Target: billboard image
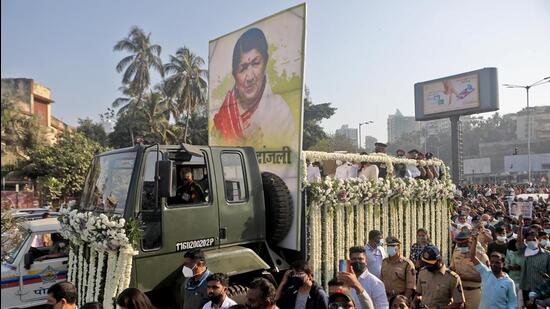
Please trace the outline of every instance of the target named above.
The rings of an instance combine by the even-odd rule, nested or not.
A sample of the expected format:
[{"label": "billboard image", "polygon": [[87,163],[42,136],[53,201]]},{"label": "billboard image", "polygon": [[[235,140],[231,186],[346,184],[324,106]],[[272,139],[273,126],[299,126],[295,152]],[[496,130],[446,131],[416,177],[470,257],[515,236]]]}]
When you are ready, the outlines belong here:
[{"label": "billboard image", "polygon": [[497,68],[484,68],[484,69],[463,73],[414,84],[415,100],[415,119],[420,121],[452,117],[456,116],[480,113],[499,110],[499,106]]},{"label": "billboard image", "polygon": [[254,146],[261,170],[275,173],[284,180],[291,193],[295,207],[295,222],[288,235],[293,235],[291,240],[288,236],[280,245],[292,249],[300,249],[297,237],[299,229],[298,213],[301,141],[305,36],[305,3],[266,18],[209,42],[209,119],[208,123],[209,137],[209,144],[213,146]]},{"label": "billboard image", "polygon": [[423,85],[424,105],[424,112],[426,115],[450,111],[479,107],[479,94],[478,75],[474,74],[461,77],[434,82]]}]

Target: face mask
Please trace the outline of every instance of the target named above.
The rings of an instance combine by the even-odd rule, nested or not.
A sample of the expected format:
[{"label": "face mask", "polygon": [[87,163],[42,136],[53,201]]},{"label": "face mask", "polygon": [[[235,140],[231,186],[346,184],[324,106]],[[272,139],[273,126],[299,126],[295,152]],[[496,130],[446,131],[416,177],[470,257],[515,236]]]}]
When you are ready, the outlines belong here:
[{"label": "face mask", "polygon": [[351,265],[353,270],[355,274],[362,274],[365,270],[367,268],[365,263],[357,262],[353,262]]},{"label": "face mask", "polygon": [[223,295],[219,294],[213,294],[208,296],[209,301],[213,302],[211,303],[214,304],[220,304],[223,298]]},{"label": "face mask", "polygon": [[550,234],[550,229],[544,229],[544,231],[546,234]]},{"label": "face mask", "polygon": [[418,236],[417,239],[418,242],[426,242],[426,238],[427,240],[426,236]]},{"label": "face mask", "polygon": [[507,239],[506,236],[497,236],[497,240],[502,242],[506,242]]},{"label": "face mask", "polygon": [[387,248],[387,252],[390,257],[392,257],[396,255],[397,253],[397,248],[394,246],[390,246],[388,247]]},{"label": "face mask", "polygon": [[186,266],[185,265],[182,269],[182,273],[185,278],[189,278],[194,276],[194,274],[193,269],[196,267],[190,268]]},{"label": "face mask", "polygon": [[491,265],[491,269],[493,273],[497,274],[501,272],[502,271],[502,267],[501,266]]},{"label": "face mask", "polygon": [[541,245],[542,247],[546,247],[550,245],[550,241],[548,239],[545,239],[541,240]]},{"label": "face mask", "polygon": [[378,241],[378,246],[383,246],[384,245],[384,241],[382,239]]},{"label": "face mask", "polygon": [[458,247],[459,251],[464,254],[468,253],[469,252],[469,248],[467,247]]},{"label": "face mask", "polygon": [[304,285],[305,281],[305,278],[301,276],[293,276],[289,278],[288,285],[293,287],[298,288]]},{"label": "face mask", "polygon": [[528,241],[527,243],[527,247],[532,250],[536,250],[538,248],[538,244],[537,241]]}]

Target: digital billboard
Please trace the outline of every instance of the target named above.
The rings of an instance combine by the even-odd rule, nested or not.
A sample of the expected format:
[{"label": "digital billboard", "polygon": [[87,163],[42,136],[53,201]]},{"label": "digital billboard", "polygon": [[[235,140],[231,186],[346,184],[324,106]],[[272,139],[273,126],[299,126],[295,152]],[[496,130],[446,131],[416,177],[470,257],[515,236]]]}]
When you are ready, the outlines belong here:
[{"label": "digital billboard", "polygon": [[415,92],[415,116],[416,120],[428,120],[452,117],[450,116],[473,114],[499,110],[498,95],[498,87],[497,72],[496,68],[485,68],[480,70],[469,72],[428,81],[415,84],[414,88]]},{"label": "digital billboard", "polygon": [[299,250],[300,213],[298,208],[300,197],[300,156],[302,140],[303,86],[305,43],[305,3],[278,13],[211,41],[209,45],[209,144],[215,146],[251,146],[255,148],[258,162],[262,171],[272,172],[284,180],[291,193],[294,205],[294,222],[286,238],[279,245],[285,248]]}]

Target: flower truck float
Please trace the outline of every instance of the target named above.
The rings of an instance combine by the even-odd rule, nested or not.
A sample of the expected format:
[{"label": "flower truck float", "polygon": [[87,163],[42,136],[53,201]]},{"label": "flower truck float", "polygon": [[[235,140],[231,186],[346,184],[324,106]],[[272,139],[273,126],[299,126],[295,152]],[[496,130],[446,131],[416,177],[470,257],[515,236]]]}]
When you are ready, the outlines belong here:
[{"label": "flower truck float", "polygon": [[[449,255],[449,206],[455,189],[448,175],[447,167],[439,160],[420,161],[397,158],[381,154],[363,155],[304,151],[301,155],[300,197],[298,203],[294,204],[291,192],[282,179],[273,173],[260,171],[257,154],[252,147],[224,147],[181,145],[166,146],[154,144],[116,150],[95,155],[77,209],[63,209],[60,218],[62,234],[70,241],[67,278],[78,287],[80,305],[89,301],[101,301],[106,308],[112,308],[115,296],[127,287],[136,287],[147,293],[157,306],[172,307],[181,304],[180,291],[183,280],[182,272],[183,252],[195,248],[204,250],[209,271],[229,274],[231,284],[230,291],[237,300],[246,292],[246,285],[252,278],[262,276],[276,283],[293,260],[302,259],[310,261],[317,281],[324,285],[336,274],[339,259],[346,258],[347,247],[366,244],[368,231],[379,229],[385,236],[392,235],[402,240],[405,255],[415,240],[416,228],[424,227],[430,231],[432,241]],[[359,178],[340,180],[327,177],[315,183],[308,183],[306,175],[306,160],[325,162],[344,161],[367,162],[386,165],[388,176],[374,180]],[[425,180],[393,177],[393,169],[396,164],[431,166],[441,171],[439,179]],[[297,250],[287,249],[280,243],[289,236],[298,242]]]}]

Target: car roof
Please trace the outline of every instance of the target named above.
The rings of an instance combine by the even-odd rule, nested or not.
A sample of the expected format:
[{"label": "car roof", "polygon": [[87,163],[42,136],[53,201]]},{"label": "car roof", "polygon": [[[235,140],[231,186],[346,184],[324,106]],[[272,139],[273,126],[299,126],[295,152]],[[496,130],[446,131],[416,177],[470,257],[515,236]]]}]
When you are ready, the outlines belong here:
[{"label": "car roof", "polygon": [[24,222],[24,226],[32,232],[56,231],[59,231],[61,227],[59,222],[57,218],[48,218],[44,219],[39,219],[31,221]]}]

